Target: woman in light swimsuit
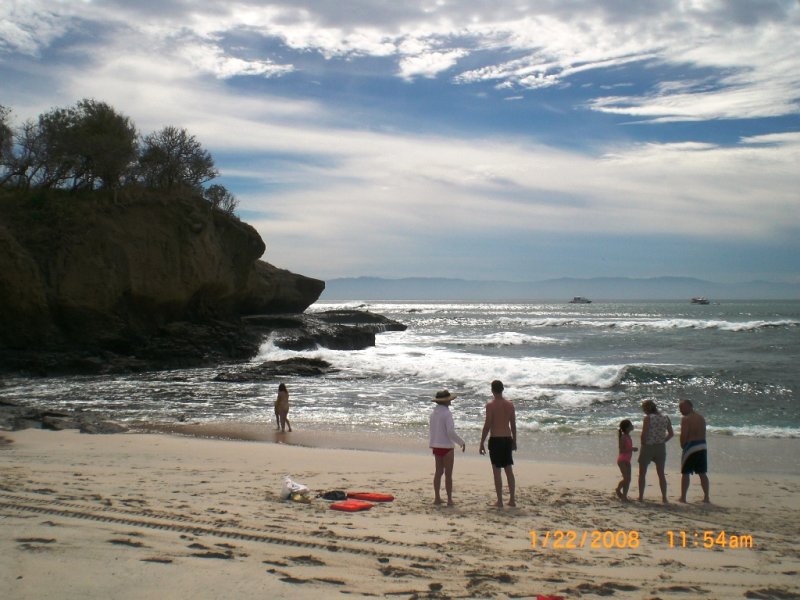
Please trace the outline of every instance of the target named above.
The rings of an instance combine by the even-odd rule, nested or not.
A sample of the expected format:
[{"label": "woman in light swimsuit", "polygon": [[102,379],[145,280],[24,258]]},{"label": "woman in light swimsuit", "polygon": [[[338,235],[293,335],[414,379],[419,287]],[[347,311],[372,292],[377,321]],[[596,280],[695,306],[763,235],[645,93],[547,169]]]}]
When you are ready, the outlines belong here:
[{"label": "woman in light swimsuit", "polygon": [[293,432],[288,418],[289,406],[289,396],[288,391],[284,383],[279,384],[277,397],[274,406],[277,429],[279,429],[283,432],[285,432],[287,426],[289,432]]},{"label": "woman in light swimsuit", "polygon": [[667,503],[667,483],[664,469],[666,458],[666,444],[674,435],[670,419],[665,415],[660,413],[654,401],[646,399],[642,404],[642,409],[645,414],[641,434],[641,451],[638,458],[639,468],[638,484],[639,488],[639,502],[643,501],[647,469],[650,462],[655,462],[662,496],[662,502]]}]

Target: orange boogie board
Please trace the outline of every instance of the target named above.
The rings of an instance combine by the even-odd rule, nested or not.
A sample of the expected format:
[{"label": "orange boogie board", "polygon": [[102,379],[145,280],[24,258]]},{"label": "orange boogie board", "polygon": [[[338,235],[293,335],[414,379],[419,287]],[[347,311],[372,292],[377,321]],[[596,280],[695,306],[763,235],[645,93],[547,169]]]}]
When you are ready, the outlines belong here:
[{"label": "orange boogie board", "polygon": [[362,501],[360,500],[349,499],[347,500],[338,502],[331,504],[329,508],[335,510],[347,512],[354,512],[368,510],[374,506],[369,502]]},{"label": "orange boogie board", "polygon": [[394,500],[394,496],[390,494],[386,494],[369,492],[348,492],[347,494],[348,498],[373,502],[389,502]]}]

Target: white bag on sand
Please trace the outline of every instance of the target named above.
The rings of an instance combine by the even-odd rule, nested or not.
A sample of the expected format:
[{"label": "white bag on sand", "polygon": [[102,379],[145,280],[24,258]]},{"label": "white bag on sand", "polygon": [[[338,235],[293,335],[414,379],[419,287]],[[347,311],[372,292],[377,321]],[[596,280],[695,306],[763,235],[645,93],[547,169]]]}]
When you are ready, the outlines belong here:
[{"label": "white bag on sand", "polygon": [[295,482],[287,475],[284,479],[280,495],[281,499],[284,500],[288,499],[294,492],[302,495],[307,495],[310,493],[310,489],[305,485]]}]

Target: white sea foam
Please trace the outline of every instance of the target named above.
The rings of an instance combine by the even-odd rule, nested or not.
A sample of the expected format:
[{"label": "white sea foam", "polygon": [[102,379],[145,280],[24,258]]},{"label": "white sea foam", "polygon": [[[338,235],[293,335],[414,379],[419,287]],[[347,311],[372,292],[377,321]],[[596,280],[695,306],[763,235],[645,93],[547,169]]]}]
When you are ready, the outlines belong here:
[{"label": "white sea foam", "polygon": [[733,332],[740,332],[753,331],[766,328],[787,328],[800,326],[800,321],[787,319],[771,321],[763,320],[739,322],[735,321],[688,319],[681,318],[665,319],[638,319],[630,320],[608,319],[579,319],[563,317],[533,318],[517,317],[500,318],[498,322],[506,325],[513,324],[533,328],[556,328],[573,327],[607,329],[636,330],[676,330],[687,329],[710,330],[714,329]]},{"label": "white sea foam", "polygon": [[488,381],[495,379],[513,381],[516,388],[528,393],[539,392],[542,386],[572,386],[604,389],[617,385],[624,374],[625,365],[593,365],[577,361],[529,356],[523,357],[505,357],[478,355],[455,351],[439,346],[425,346],[401,343],[405,335],[400,336],[383,338],[381,345],[356,352],[348,352],[323,349],[302,353],[280,350],[270,341],[262,345],[259,360],[280,360],[300,354],[323,358],[338,368],[355,373],[435,384],[451,381],[477,389],[483,389]]},{"label": "white sea foam", "polygon": [[[507,384],[507,396],[515,402],[519,430],[566,435],[613,436],[621,418],[630,418],[640,427],[642,399],[653,397],[676,425],[678,397],[689,397],[699,402],[714,434],[745,437],[800,437],[796,367],[800,350],[797,333],[800,303],[714,307],[714,311],[700,311],[681,305],[643,303],[620,306],[498,305],[485,304],[359,303],[313,307],[313,311],[334,308],[369,309],[409,324],[407,331],[380,333],[374,348],[353,352],[320,349],[301,353],[281,349],[268,339],[253,363],[301,356],[327,359],[337,369],[325,377],[285,377],[291,391],[293,419],[302,427],[408,435],[425,438],[432,393],[445,386],[459,394],[453,414],[465,437],[479,435],[491,379],[499,378]],[[58,409],[95,411],[132,421],[218,420],[272,422],[273,381],[234,383],[213,381],[221,370],[237,371],[235,364],[212,368],[63,378],[8,379],[0,390],[0,399]]]},{"label": "white sea foam", "polygon": [[728,435],[736,437],[756,437],[779,438],[800,438],[800,428],[778,427],[753,426],[725,427],[716,427],[709,425],[707,428],[707,432],[719,435]]},{"label": "white sea foam", "polygon": [[564,341],[545,336],[541,336],[509,331],[500,332],[477,336],[441,336],[437,339],[443,344],[448,344],[464,346],[487,347],[524,346],[528,345],[533,346],[540,345],[563,344]]}]

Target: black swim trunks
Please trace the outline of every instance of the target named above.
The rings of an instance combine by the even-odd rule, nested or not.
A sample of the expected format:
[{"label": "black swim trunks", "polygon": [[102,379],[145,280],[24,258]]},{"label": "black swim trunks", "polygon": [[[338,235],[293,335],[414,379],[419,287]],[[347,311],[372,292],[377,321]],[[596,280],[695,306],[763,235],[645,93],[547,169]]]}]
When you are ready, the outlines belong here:
[{"label": "black swim trunks", "polygon": [[501,468],[513,465],[512,449],[513,441],[513,437],[490,437],[488,444],[489,453],[491,462],[494,467]]},{"label": "black swim trunks", "polygon": [[682,474],[703,474],[707,473],[707,450],[699,450],[690,455],[685,461],[682,466],[681,471]]}]

